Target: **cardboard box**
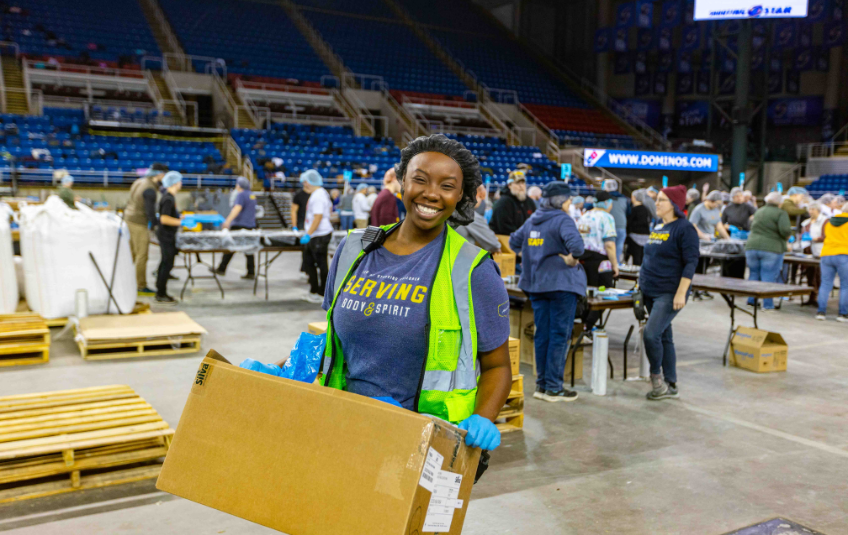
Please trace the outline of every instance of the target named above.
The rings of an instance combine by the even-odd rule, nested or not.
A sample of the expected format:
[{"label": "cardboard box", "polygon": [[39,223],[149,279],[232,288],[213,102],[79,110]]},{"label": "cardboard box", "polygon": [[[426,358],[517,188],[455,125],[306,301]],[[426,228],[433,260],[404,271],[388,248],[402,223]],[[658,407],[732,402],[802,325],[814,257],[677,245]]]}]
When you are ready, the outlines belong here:
[{"label": "cardboard box", "polygon": [[509,350],[509,354],[512,370],[512,375],[514,376],[519,375],[520,371],[520,340],[516,338],[510,337],[508,343]]},{"label": "cardboard box", "polygon": [[508,235],[495,235],[501,244],[501,252],[506,253],[514,253],[514,251],[510,248],[509,244],[509,240],[510,236]]},{"label": "cardboard box", "polygon": [[760,373],[783,371],[787,370],[788,348],[786,343],[780,334],[741,326],[736,329],[731,342],[730,364],[741,368]]},{"label": "cardboard box", "polygon": [[328,324],[327,320],[320,322],[314,322],[308,324],[308,333],[318,335],[325,334],[327,330]]},{"label": "cardboard box", "polygon": [[431,532],[460,535],[481,451],[464,446],[464,432],[447,423],[359,395],[265,375],[233,366],[212,350],[201,363],[157,483],[159,489],[291,535],[402,535]]},{"label": "cardboard box", "polygon": [[514,253],[495,253],[493,256],[494,261],[499,267],[502,277],[513,276],[515,275],[516,256]]}]

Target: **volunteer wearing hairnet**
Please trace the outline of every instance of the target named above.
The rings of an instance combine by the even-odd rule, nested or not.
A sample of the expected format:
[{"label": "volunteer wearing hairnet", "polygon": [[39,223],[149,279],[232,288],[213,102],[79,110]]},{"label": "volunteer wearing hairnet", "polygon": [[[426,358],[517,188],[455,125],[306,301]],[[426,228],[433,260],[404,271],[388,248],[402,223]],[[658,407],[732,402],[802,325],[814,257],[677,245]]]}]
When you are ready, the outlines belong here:
[{"label": "volunteer wearing hairnet", "polygon": [[603,189],[610,194],[612,205],[609,211],[615,222],[616,234],[615,244],[616,246],[616,256],[619,264],[624,263],[623,253],[627,232],[627,216],[630,206],[628,199],[618,191],[619,185],[616,180],[608,179],[603,182]]},{"label": "volunteer wearing hairnet", "polygon": [[563,387],[564,372],[578,300],[586,293],[587,281],[586,274],[577,259],[584,253],[583,240],[574,221],[568,214],[571,202],[571,189],[565,182],[550,182],[544,188],[539,208],[523,226],[510,236],[509,246],[518,254],[523,256],[523,267],[518,286],[528,294],[533,306],[535,329],[534,341],[537,376],[534,398],[552,402],[576,400],[579,394]]},{"label": "volunteer wearing hairnet", "polygon": [[77,208],[75,204],[76,198],[75,194],[71,188],[72,188],[75,179],[69,174],[65,174],[61,179],[60,186],[57,192],[58,197],[70,208],[76,210]]},{"label": "volunteer wearing hairnet", "polygon": [[328,193],[323,187],[323,177],[315,169],[310,169],[299,176],[305,191],[310,194],[306,207],[306,214],[304,224],[304,233],[299,242],[304,245],[303,262],[309,280],[310,288],[309,292],[303,296],[303,300],[316,304],[324,302],[325,288],[328,272],[327,260],[328,248],[332,236],[333,228],[329,218],[332,211],[332,201]]},{"label": "volunteer wearing hairnet", "polygon": [[162,178],[162,185],[165,189],[159,204],[159,224],[157,228],[157,237],[159,241],[161,252],[161,259],[157,274],[157,283],[156,302],[165,305],[171,305],[176,304],[176,300],[167,294],[167,285],[177,252],[176,241],[177,232],[181,224],[180,214],[176,207],[176,201],[175,196],[182,186],[182,175],[176,171],[170,171]]},{"label": "volunteer wearing hairnet", "polygon": [[[223,225],[223,229],[239,230],[256,228],[256,209],[257,203],[255,195],[251,191],[251,184],[247,178],[240,176],[237,180],[235,190],[237,194],[230,212]],[[255,279],[255,255],[245,253],[247,272],[242,279]],[[225,253],[216,271],[217,275],[225,275],[227,267],[233,256],[233,253]]]},{"label": "volunteer wearing hairnet", "polygon": [[729,239],[729,235],[721,223],[721,192],[717,191],[712,191],[706,197],[703,203],[696,206],[693,210],[689,212],[689,221],[694,225],[701,240],[711,241],[715,239],[717,229],[720,236],[724,239]]},{"label": "volunteer wearing hairnet", "polygon": [[397,224],[352,231],[341,243],[332,261],[323,307],[328,311],[327,345],[322,367],[322,384],[379,399],[410,410],[437,416],[467,430],[466,443],[488,451],[500,444],[500,432],[493,423],[509,394],[512,376],[508,350],[509,322],[509,298],[496,266],[487,253],[459,236],[447,223],[466,224],[473,221],[477,187],[482,182],[477,158],[460,143],[439,134],[417,138],[402,150],[398,171],[407,218]]},{"label": "volunteer wearing hairnet", "polygon": [[686,214],[691,215],[696,206],[700,204],[701,193],[695,188],[690,188],[686,194]]},{"label": "volunteer wearing hairnet", "polygon": [[809,195],[806,189],[798,186],[794,186],[789,189],[787,193],[787,197],[783,202],[781,207],[790,217],[790,221],[794,229],[799,228],[800,222],[808,217],[805,205],[809,199]]},{"label": "volunteer wearing hairnet", "polygon": [[157,198],[160,182],[169,169],[166,165],[157,162],[152,164],[145,173],[145,176],[134,181],[129,192],[129,200],[124,212],[124,218],[128,226],[130,237],[131,250],[136,272],[138,294],[144,296],[152,296],[156,293],[147,286],[146,270],[147,268],[150,238],[150,232],[155,232],[159,224],[159,220],[156,214],[157,208]]},{"label": "volunteer wearing hairnet", "polygon": [[575,222],[578,221],[583,214],[583,211],[585,200],[582,196],[577,196],[573,197],[569,207],[569,214]]}]

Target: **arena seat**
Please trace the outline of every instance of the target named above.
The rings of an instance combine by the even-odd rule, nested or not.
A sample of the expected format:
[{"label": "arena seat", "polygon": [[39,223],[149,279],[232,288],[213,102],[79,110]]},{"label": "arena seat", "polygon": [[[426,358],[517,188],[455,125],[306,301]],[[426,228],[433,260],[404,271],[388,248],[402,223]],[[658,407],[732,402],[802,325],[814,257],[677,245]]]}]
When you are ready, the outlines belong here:
[{"label": "arena seat", "polygon": [[15,0],[13,9],[8,9],[3,16],[6,35],[4,39],[18,43],[23,54],[33,57],[54,57],[75,58],[85,61],[131,62],[138,64],[144,55],[157,56],[161,54],[137,0],[89,0],[82,2],[63,0]]},{"label": "arena seat", "polygon": [[829,175],[831,174],[821,176],[809,185],[806,188],[812,196],[817,198],[826,193],[835,193],[844,194],[844,192],[848,191],[848,175]]},{"label": "arena seat", "polygon": [[[280,80],[320,82],[322,76],[331,74],[280,5],[232,0],[160,0],[160,4],[187,54],[225,59],[228,73],[246,75],[261,80]],[[202,73],[206,64],[196,63],[195,68]]]},{"label": "arena seat", "polygon": [[[61,169],[88,172],[75,177],[77,183],[103,184],[103,172],[109,173],[109,184],[129,184],[137,177],[136,170],[148,167],[154,161],[165,163],[172,169],[189,174],[208,174],[218,170],[220,174],[229,174],[227,170],[223,170],[223,158],[214,143],[151,138],[136,133],[133,137],[81,134],[81,127],[86,123],[83,111],[78,109],[46,108],[44,116],[40,117],[4,114],[0,116],[3,128],[0,150],[13,157],[27,180],[50,182],[53,176],[48,173],[26,175],[26,169]],[[49,151],[37,159],[33,154],[33,149]]]},{"label": "arena seat", "polygon": [[268,130],[232,129],[232,136],[245,156],[250,158],[260,179],[265,179],[264,164],[274,158],[282,159],[282,165],[278,168],[290,178],[310,169],[316,169],[326,178],[341,175],[346,170],[364,170],[381,180],[383,174],[399,160],[401,153],[390,138],[356,137],[350,127],[334,126],[319,126],[276,123]]},{"label": "arena seat", "polygon": [[363,19],[304,9],[303,13],[338,55],[349,69],[356,73],[382,76],[392,91],[411,91],[433,95],[461,96],[468,89],[452,71],[434,55],[409,27],[399,21]]}]

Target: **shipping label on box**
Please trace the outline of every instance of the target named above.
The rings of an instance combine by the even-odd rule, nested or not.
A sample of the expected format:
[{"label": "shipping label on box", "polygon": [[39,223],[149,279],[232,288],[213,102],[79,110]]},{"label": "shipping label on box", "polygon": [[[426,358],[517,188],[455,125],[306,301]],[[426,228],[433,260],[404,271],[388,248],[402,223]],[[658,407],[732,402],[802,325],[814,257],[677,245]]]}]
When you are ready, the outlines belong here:
[{"label": "shipping label on box", "polygon": [[759,373],[782,371],[787,370],[788,348],[781,334],[740,326],[736,330],[731,341],[731,353],[729,361],[731,365]]},{"label": "shipping label on box", "polygon": [[286,533],[301,535],[398,535],[433,532],[456,535],[461,532],[481,450],[465,446],[463,432],[451,424],[355,394],[285,379],[237,368],[211,350],[192,379],[191,391],[157,483],[156,488]]}]

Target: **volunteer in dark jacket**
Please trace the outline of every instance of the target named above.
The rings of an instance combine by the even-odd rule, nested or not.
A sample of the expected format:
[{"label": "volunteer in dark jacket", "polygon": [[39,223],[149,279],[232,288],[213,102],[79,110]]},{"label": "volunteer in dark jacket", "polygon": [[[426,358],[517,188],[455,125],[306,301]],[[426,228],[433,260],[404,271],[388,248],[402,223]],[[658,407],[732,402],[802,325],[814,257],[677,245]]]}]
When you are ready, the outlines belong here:
[{"label": "volunteer in dark jacket", "polygon": [[385,184],[383,188],[375,200],[370,213],[370,225],[375,226],[380,226],[399,222],[399,211],[397,205],[397,201],[396,194],[400,192],[401,188],[398,180],[394,180]]},{"label": "volunteer in dark jacket", "polygon": [[509,176],[506,187],[501,190],[501,197],[495,204],[489,226],[498,235],[510,235],[521,227],[536,209],[535,202],[527,197],[525,175],[523,171],[513,171]]},{"label": "volunteer in dark jacket", "polygon": [[182,175],[175,171],[170,171],[162,178],[162,184],[165,190],[159,203],[159,224],[157,228],[157,237],[159,241],[161,252],[161,259],[157,274],[157,285],[156,302],[161,304],[168,305],[176,304],[176,300],[167,294],[167,284],[177,251],[176,236],[181,223],[180,213],[176,208],[176,202],[175,195],[182,187]]},{"label": "volunteer in dark jacket", "polygon": [[627,217],[627,233],[626,244],[627,258],[632,261],[632,265],[639,266],[642,264],[644,250],[644,246],[648,239],[650,234],[650,225],[653,218],[651,211],[645,204],[645,200],[650,200],[644,189],[640,189],[633,192],[631,196],[632,206],[630,213]]},{"label": "volunteer in dark jacket", "polygon": [[[237,178],[236,188],[237,196],[229,214],[224,223],[223,228],[232,230],[253,229],[257,228],[256,221],[256,211],[257,203],[255,195],[251,191],[250,181],[246,178],[241,176]],[[245,253],[247,272],[242,279],[255,279],[255,255]],[[221,276],[225,275],[227,267],[233,256],[233,253],[224,253],[216,273]]]},{"label": "volunteer in dark jacket", "polygon": [[564,389],[563,380],[566,361],[578,299],[586,293],[587,281],[585,272],[576,258],[582,255],[584,250],[583,239],[568,212],[571,202],[571,192],[569,186],[563,182],[551,182],[544,187],[540,207],[522,227],[510,236],[509,246],[517,253],[523,253],[523,267],[518,286],[528,294],[533,305],[535,328],[535,352],[537,376],[534,398],[552,402],[576,400],[578,396],[576,392]]},{"label": "volunteer in dark jacket", "polygon": [[673,320],[686,304],[691,284],[699,259],[699,240],[697,231],[687,220],[684,213],[686,202],[686,188],[682,185],[662,189],[657,200],[657,214],[661,221],[653,230],[645,247],[639,280],[645,303],[650,315],[644,330],[644,346],[650,365],[652,389],[647,395],[648,401],[679,397],[676,370],[676,356],[671,325]]}]

